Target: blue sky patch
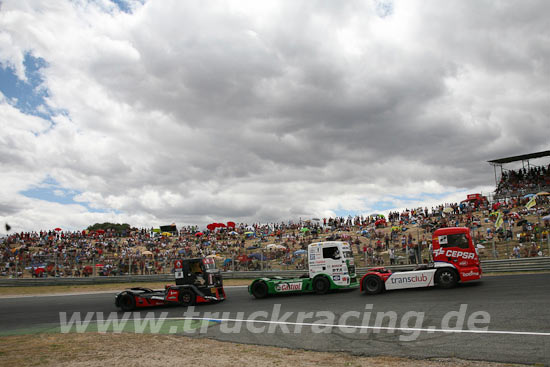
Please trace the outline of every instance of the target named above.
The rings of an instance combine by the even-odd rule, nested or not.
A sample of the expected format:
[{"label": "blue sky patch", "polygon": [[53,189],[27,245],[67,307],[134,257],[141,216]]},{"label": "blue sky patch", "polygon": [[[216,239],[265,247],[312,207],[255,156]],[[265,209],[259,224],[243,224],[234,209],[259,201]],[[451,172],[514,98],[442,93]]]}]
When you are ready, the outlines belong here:
[{"label": "blue sky patch", "polygon": [[409,202],[409,208],[420,206],[425,207],[421,202],[436,200],[440,200],[452,194],[464,192],[464,197],[466,197],[467,190],[460,190],[456,191],[451,191],[440,193],[426,193],[424,192],[414,196],[400,195],[387,195],[388,200],[380,200],[373,203],[365,202],[365,207],[369,209],[361,210],[348,210],[340,209],[334,210],[335,216],[347,218],[350,214],[353,218],[358,215],[367,215],[375,213],[383,213],[383,212],[407,206]]},{"label": "blue sky patch", "polygon": [[381,201],[377,201],[372,204],[373,208],[374,208],[378,211],[382,211],[389,210],[395,208],[395,204],[393,201],[383,200]]},{"label": "blue sky patch", "polygon": [[394,11],[394,6],[392,1],[390,0],[375,0],[376,12],[376,13],[379,17],[384,18],[392,15]]},{"label": "blue sky patch", "polygon": [[92,208],[89,202],[74,201],[74,196],[81,194],[80,191],[62,187],[55,179],[48,177],[39,185],[30,189],[19,192],[26,197],[36,199],[57,203],[64,205],[80,205],[86,208],[89,212],[96,213],[104,213],[108,212],[107,210]]},{"label": "blue sky patch", "polygon": [[339,210],[336,210],[334,211],[337,217],[342,217],[346,218],[351,215],[353,217],[354,217],[361,214],[361,212],[359,211],[340,210]]},{"label": "blue sky patch", "polygon": [[13,105],[23,113],[49,119],[52,114],[44,100],[48,95],[48,91],[43,86],[43,77],[40,70],[48,65],[43,58],[37,58],[28,53],[26,53],[24,60],[25,73],[27,81],[20,80],[15,73],[15,70],[10,66],[0,65],[0,90],[9,100],[14,101]]},{"label": "blue sky patch", "polygon": [[126,13],[131,13],[131,8],[128,3],[127,1],[121,0],[111,0],[113,3],[117,5],[120,10]]},{"label": "blue sky patch", "polygon": [[414,202],[435,199],[439,200],[441,199],[452,194],[464,191],[465,192],[464,190],[461,190],[453,192],[433,193],[424,193],[424,192],[414,196],[390,195],[391,198],[397,201],[407,201]]},{"label": "blue sky patch", "polygon": [[[125,0],[111,0],[111,2],[115,4],[122,12],[130,14],[132,13],[134,9],[133,9],[132,5],[129,4],[134,3],[134,8],[135,6],[135,1]],[[145,0],[141,0],[140,2],[141,4],[145,3]]]}]

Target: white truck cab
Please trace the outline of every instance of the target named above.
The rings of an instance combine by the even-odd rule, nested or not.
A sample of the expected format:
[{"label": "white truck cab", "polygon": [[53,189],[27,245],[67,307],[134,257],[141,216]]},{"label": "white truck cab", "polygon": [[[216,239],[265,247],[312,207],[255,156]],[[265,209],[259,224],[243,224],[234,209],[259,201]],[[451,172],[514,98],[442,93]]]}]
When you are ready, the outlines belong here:
[{"label": "white truck cab", "polygon": [[313,243],[308,246],[309,276],[312,279],[321,274],[327,275],[335,286],[346,286],[357,282],[353,255],[352,250],[349,244],[345,242],[335,241],[330,241],[326,242],[321,242]]}]

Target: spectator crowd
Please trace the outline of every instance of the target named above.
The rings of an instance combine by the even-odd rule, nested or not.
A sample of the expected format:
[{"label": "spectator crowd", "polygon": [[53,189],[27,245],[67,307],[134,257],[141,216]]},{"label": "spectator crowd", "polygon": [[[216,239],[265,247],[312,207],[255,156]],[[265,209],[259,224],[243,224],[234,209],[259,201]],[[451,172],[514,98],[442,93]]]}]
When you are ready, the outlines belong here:
[{"label": "spectator crowd", "polygon": [[511,170],[503,171],[495,193],[495,197],[500,198],[514,196],[520,196],[532,193],[533,194],[542,191],[546,191],[550,190],[550,165],[547,166],[523,168],[518,170]]},{"label": "spectator crowd", "polygon": [[[425,207],[391,212],[386,217],[382,215],[336,217],[263,224],[240,224],[202,231],[196,226],[186,226],[174,232],[159,233],[152,228],[133,228],[126,231],[104,230],[64,231],[59,228],[47,231],[14,233],[0,240],[0,262],[2,276],[77,276],[170,273],[174,259],[185,257],[212,257],[224,270],[305,269],[308,263],[304,253],[309,243],[322,240],[343,240],[352,243],[357,261],[370,265],[425,262],[430,260],[431,233],[440,227],[465,226],[470,228],[483,257],[521,257],[542,255],[544,240],[548,241],[549,222],[532,220],[548,214],[548,196],[540,196],[535,207],[528,209],[524,206],[529,199],[521,197],[501,201],[492,205],[487,202],[464,201],[460,203],[446,203],[429,209]],[[503,244],[494,255],[486,245],[492,241]],[[498,216],[496,210],[503,214],[503,226],[495,230],[494,223]],[[544,177],[548,171],[542,168],[536,175]]]}]

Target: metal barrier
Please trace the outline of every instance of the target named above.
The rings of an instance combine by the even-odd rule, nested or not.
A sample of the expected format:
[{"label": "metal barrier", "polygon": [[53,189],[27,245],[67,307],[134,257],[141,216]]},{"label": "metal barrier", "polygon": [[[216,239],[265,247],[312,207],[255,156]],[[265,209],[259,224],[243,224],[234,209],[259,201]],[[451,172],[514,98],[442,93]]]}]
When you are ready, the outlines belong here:
[{"label": "metal barrier", "polygon": [[[34,278],[0,279],[0,287],[21,286],[73,285],[121,283],[158,282],[173,282],[174,279],[172,274],[160,274],[158,275],[135,275],[113,276],[87,277],[62,277]],[[532,258],[525,258],[505,260],[488,260],[482,261],[482,268],[484,273],[498,273],[515,272],[538,271],[550,271],[550,257],[536,257]],[[223,272],[224,279],[252,279],[260,277],[273,277],[277,276],[286,277],[298,277],[308,272],[304,270],[277,270],[272,271],[235,271]],[[412,270],[416,265],[393,265],[385,267],[395,271]],[[359,267],[357,271],[358,276],[362,276],[371,267]]]},{"label": "metal barrier", "polygon": [[530,271],[546,271],[550,270],[550,257],[533,257],[529,258],[523,258],[507,260],[488,260],[482,261],[482,268],[485,273],[519,272]]}]

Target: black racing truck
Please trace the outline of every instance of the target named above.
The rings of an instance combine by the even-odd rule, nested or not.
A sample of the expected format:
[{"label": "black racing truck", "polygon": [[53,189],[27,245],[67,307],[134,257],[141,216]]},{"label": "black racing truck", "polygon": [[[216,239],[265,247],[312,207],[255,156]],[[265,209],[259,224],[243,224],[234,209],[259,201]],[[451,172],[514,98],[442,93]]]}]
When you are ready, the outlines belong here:
[{"label": "black racing truck", "polygon": [[166,305],[174,305],[189,306],[202,303],[206,303],[219,302],[225,300],[225,295],[222,276],[220,270],[216,268],[215,261],[211,258],[192,258],[190,259],[179,259],[174,261],[174,265],[175,285],[166,285],[164,290],[153,290],[148,288],[138,287],[126,289],[115,296],[115,306],[124,311],[129,311],[139,308]]}]

